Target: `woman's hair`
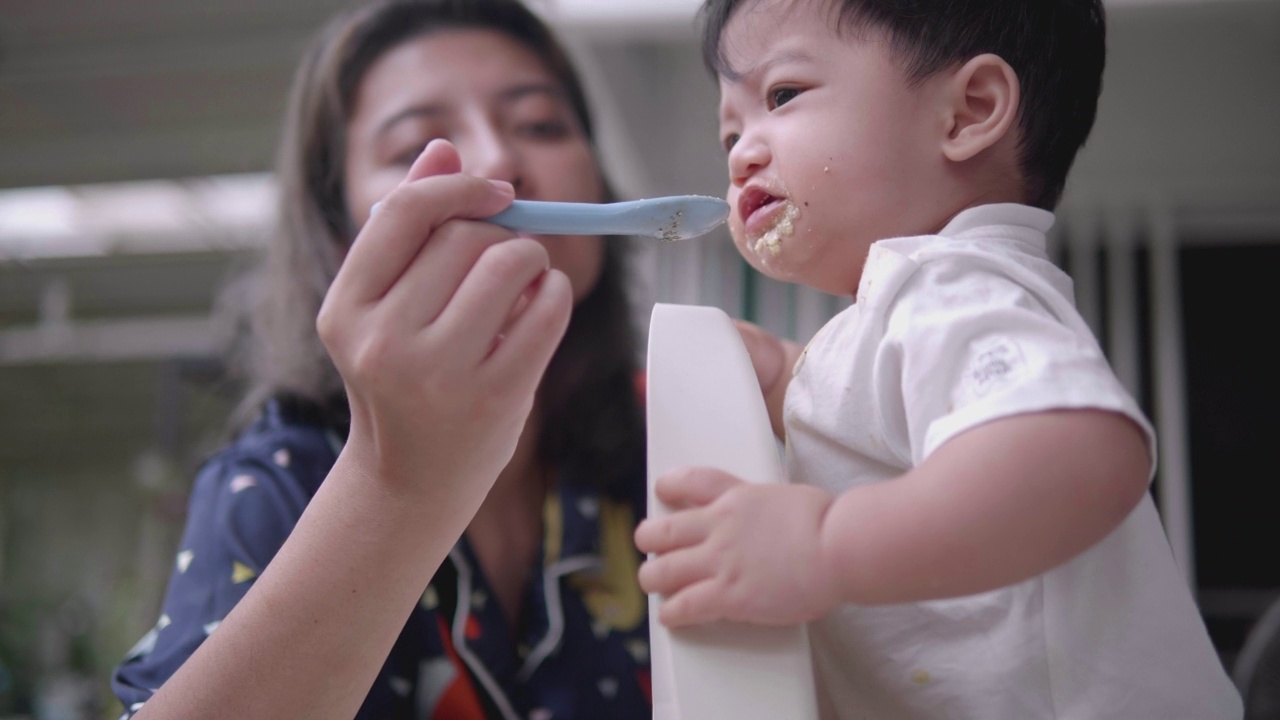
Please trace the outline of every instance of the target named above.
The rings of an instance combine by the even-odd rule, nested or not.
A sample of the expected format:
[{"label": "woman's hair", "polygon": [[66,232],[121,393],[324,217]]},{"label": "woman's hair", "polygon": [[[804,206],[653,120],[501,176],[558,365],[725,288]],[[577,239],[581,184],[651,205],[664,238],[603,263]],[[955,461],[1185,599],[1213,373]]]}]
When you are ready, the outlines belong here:
[{"label": "woman's hair", "polygon": [[[299,66],[290,94],[277,161],[279,219],[266,256],[250,286],[252,300],[245,306],[248,335],[237,364],[249,387],[237,417],[242,424],[273,396],[313,403],[342,418],[348,412],[342,382],[314,327],[321,302],[340,265],[343,249],[358,232],[348,210],[344,185],[346,134],[360,83],[371,66],[388,51],[422,35],[443,30],[482,29],[500,32],[531,49],[560,84],[589,143],[592,138],[592,125],[583,89],[567,55],[546,26],[517,0],[382,0],[365,4],[335,18],[322,32]],[[620,243],[606,243],[602,271],[594,289],[577,303],[565,337],[550,364],[540,387],[540,461],[611,488],[619,475],[633,475],[643,457],[642,417],[635,391],[635,342]]]}]

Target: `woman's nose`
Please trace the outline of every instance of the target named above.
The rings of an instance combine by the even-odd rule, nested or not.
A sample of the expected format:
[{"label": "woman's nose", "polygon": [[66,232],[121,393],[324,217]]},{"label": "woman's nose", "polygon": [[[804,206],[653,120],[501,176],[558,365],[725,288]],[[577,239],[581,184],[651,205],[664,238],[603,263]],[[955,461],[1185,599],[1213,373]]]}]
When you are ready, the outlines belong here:
[{"label": "woman's nose", "polygon": [[497,128],[485,127],[471,134],[467,147],[462,154],[465,173],[481,177],[509,182],[519,191],[522,177],[520,156],[518,151],[504,134]]},{"label": "woman's nose", "polygon": [[728,154],[728,168],[731,182],[735,185],[740,186],[746,183],[757,172],[768,164],[771,156],[768,145],[757,136],[744,133],[733,145]]}]

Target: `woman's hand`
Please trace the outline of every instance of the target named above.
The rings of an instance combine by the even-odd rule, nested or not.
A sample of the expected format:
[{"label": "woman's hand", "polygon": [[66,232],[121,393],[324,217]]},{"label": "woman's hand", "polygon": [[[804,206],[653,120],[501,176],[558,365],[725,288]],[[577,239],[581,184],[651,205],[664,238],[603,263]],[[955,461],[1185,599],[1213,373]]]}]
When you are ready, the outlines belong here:
[{"label": "woman's hand", "polygon": [[517,238],[501,227],[478,221],[508,207],[514,195],[510,184],[461,175],[460,158],[451,143],[437,139],[424,150],[401,185],[387,196],[353,243],[319,313],[316,327],[345,383],[353,418],[347,450],[367,472],[393,489],[426,493],[434,503],[449,504],[451,489],[461,494],[459,534],[476,508],[511,455],[529,413],[541,377],[566,328],[571,308],[571,291],[564,275],[550,268],[546,250],[534,240]]},{"label": "woman's hand", "polygon": [[443,141],[431,144],[354,241],[318,315],[317,329],[346,385],[353,421],[346,446],[285,542],[245,596],[138,714],[138,718],[349,718],[355,715],[424,588],[463,532],[513,452],[546,365],[567,326],[572,298],[567,278],[548,267],[547,253],[539,244],[478,220],[507,207],[514,196],[510,185],[462,175],[456,150]]}]

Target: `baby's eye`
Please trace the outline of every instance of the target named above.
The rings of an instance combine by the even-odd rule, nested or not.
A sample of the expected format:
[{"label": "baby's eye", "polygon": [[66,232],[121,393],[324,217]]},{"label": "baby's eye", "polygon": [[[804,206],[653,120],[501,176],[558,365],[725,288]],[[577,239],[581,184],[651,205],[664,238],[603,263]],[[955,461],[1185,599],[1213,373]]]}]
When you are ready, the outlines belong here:
[{"label": "baby's eye", "polygon": [[795,88],[780,88],[770,91],[768,99],[769,110],[775,109],[785,104],[795,98],[799,94],[799,90]]},{"label": "baby's eye", "polygon": [[740,138],[739,134],[734,133],[728,135],[723,139],[722,144],[725,152],[727,153],[731,151]]}]

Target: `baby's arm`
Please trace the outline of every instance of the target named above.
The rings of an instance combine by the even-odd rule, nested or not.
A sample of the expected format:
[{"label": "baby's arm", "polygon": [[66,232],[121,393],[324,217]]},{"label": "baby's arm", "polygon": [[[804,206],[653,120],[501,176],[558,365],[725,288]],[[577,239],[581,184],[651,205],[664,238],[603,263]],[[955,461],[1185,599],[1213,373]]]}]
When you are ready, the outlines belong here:
[{"label": "baby's arm", "polygon": [[783,403],[786,391],[792,377],[792,369],[803,350],[799,344],[771,335],[757,325],[741,320],[734,321],[750,356],[762,390],[773,430],[778,439],[786,439],[782,418]]},{"label": "baby's arm", "polygon": [[678,511],[666,517],[643,522],[635,535],[640,550],[658,554],[640,570],[642,588],[666,596],[659,620],[671,627],[724,619],[781,625],[815,619],[843,603],[874,605],[954,597],[990,590],[1024,580],[1060,564],[1102,539],[1126,517],[1146,491],[1150,461],[1142,432],[1125,416],[1103,411],[1077,410],[1016,415],[978,426],[945,443],[919,467],[891,481],[859,486],[835,498],[821,489],[800,485],[753,485],[705,468],[670,473],[659,480],[658,497]]},{"label": "baby's arm", "polygon": [[845,601],[866,604],[896,603],[968,595],[1016,583],[1055,567],[1101,540],[1121,523],[1147,491],[1151,461],[1143,433],[1133,421],[1121,414],[1097,410],[1070,410],[1015,415],[975,427],[946,442],[916,468],[893,481],[857,487],[838,498],[826,516],[821,530],[824,559],[839,584],[836,594]]}]

